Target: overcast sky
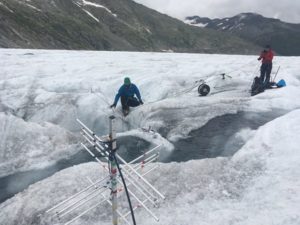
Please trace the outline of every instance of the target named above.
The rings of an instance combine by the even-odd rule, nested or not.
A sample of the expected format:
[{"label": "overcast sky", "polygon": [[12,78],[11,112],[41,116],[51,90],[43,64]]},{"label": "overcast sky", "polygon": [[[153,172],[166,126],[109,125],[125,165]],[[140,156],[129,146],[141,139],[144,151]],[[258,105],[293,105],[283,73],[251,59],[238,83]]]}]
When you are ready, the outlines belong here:
[{"label": "overcast sky", "polygon": [[188,16],[198,15],[203,17],[218,18],[228,17],[233,16],[242,12],[255,12],[260,14],[266,17],[276,18],[280,19],[284,21],[295,23],[300,23],[300,0],[207,0],[203,1],[199,0],[134,0],[149,7],[161,12],[177,18],[182,19]]}]

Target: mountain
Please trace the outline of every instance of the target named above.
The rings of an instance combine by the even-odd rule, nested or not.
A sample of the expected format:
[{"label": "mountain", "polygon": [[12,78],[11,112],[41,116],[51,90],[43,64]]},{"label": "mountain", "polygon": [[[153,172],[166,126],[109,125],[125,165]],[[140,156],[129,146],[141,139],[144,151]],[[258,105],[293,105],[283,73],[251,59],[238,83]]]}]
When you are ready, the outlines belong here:
[{"label": "mountain", "polygon": [[295,24],[284,22],[278,19],[267,18],[255,13],[243,13],[233,17],[229,17],[221,19],[210,19],[206,17],[202,17],[196,16],[187,17],[185,22],[192,25],[208,28],[219,31],[222,31],[226,33],[234,34],[248,41],[250,41],[258,45],[263,46],[269,43],[277,53],[281,55],[292,56],[300,56],[300,24]]},{"label": "mountain", "polygon": [[131,0],[51,0],[47,1],[43,0],[0,0],[0,47],[5,48],[32,48],[88,50],[158,51],[192,52],[215,53],[237,53],[244,54],[255,53],[259,47],[242,39],[232,35],[207,29],[201,29],[184,24],[183,22],[157,12]]}]

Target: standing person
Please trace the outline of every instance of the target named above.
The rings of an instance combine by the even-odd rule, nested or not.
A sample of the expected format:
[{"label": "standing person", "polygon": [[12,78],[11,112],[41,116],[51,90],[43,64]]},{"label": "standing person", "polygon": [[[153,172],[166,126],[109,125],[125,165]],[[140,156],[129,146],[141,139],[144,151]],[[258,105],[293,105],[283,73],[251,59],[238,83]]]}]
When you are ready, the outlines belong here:
[{"label": "standing person", "polygon": [[270,45],[266,45],[264,50],[262,52],[258,60],[262,60],[262,63],[260,71],[261,71],[260,79],[262,84],[264,88],[268,88],[270,81],[270,76],[272,69],[272,62],[274,55]]},{"label": "standing person", "polygon": [[114,103],[109,107],[114,108],[116,107],[120,97],[121,97],[121,99],[122,109],[125,116],[128,115],[129,111],[129,107],[136,107],[143,104],[139,90],[135,84],[131,83],[130,79],[131,78],[128,77],[124,78],[124,83],[120,88],[118,92],[115,97]]}]

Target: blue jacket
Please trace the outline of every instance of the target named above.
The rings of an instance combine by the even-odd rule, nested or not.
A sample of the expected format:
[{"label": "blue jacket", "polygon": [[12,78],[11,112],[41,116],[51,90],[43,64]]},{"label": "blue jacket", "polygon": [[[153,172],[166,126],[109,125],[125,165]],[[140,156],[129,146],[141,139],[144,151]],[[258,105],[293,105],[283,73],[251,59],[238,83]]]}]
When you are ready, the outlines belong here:
[{"label": "blue jacket", "polygon": [[114,103],[116,106],[118,102],[120,97],[122,96],[129,97],[134,97],[135,94],[140,101],[141,101],[141,96],[139,90],[135,84],[131,83],[128,87],[128,85],[122,85],[119,90],[116,96],[115,97]]}]

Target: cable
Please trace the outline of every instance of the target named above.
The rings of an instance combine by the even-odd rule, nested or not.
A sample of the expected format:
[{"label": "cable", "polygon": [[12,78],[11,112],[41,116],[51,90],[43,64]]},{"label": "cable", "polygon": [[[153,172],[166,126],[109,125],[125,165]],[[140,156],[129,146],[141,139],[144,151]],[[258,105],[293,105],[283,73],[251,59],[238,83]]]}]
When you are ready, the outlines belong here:
[{"label": "cable", "polygon": [[229,74],[230,74],[236,71],[242,71],[243,73],[242,68],[243,68],[255,62],[257,60],[255,59],[252,60],[248,62],[249,63],[244,64],[241,66],[240,66],[234,70],[233,70],[229,72],[226,73]]},{"label": "cable", "polygon": [[[92,93],[96,95],[100,98],[103,100],[101,101],[104,101],[109,107],[110,105],[110,104],[106,99],[104,95],[100,88],[97,89],[100,89],[97,93],[96,90],[95,92],[91,86],[91,93]],[[101,96],[98,92],[99,92],[102,94]]]},{"label": "cable", "polygon": [[132,217],[133,223],[135,225],[136,225],[136,223],[134,213],[131,202],[127,187],[125,180],[122,173],[118,162],[116,156],[114,152],[111,152],[112,155],[114,159],[118,169],[120,175],[122,180],[123,185],[125,190],[129,205]]}]

